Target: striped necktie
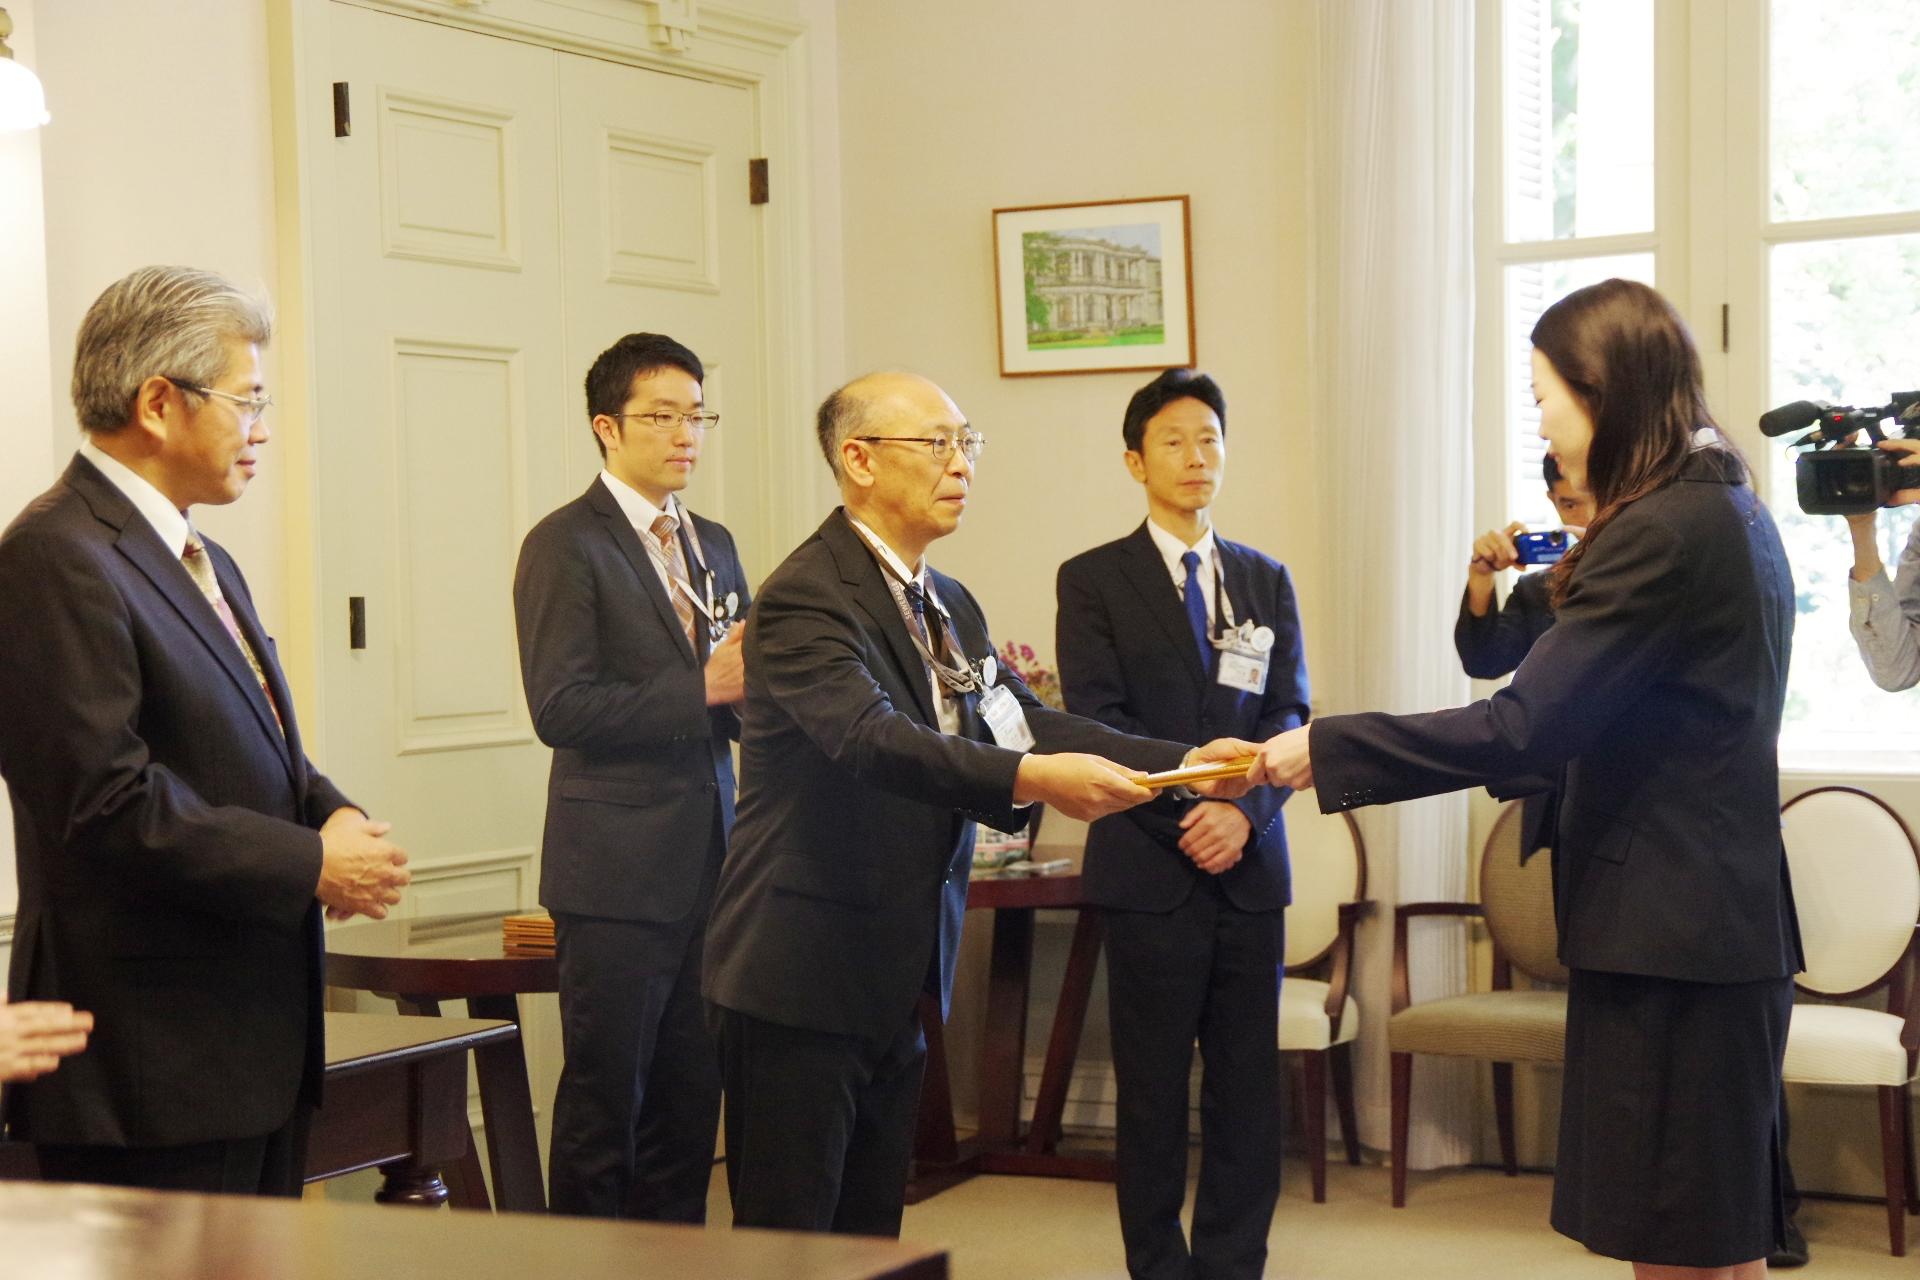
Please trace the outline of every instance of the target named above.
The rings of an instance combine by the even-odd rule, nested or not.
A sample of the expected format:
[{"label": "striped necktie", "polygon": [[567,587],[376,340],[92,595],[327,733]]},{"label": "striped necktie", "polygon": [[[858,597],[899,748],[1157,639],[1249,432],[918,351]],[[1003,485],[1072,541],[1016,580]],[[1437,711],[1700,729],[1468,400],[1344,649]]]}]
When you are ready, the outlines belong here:
[{"label": "striped necktie", "polygon": [[662,514],[656,518],[649,529],[658,543],[658,555],[669,576],[670,581],[669,592],[676,616],[691,645],[698,651],[694,625],[695,613],[692,602],[690,581],[682,549],[676,536],[677,522],[672,515]]},{"label": "striped necktie", "polygon": [[246,640],[218,584],[210,557],[203,542],[197,533],[190,530],[182,554],[183,564],[239,649],[255,677],[284,737],[285,726],[257,656]]}]

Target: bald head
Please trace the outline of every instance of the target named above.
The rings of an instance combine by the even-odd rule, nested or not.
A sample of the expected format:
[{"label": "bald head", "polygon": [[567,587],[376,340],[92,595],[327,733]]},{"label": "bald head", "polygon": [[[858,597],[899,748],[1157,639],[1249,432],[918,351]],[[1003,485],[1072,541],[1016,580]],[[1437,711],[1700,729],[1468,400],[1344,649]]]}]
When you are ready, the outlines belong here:
[{"label": "bald head", "polygon": [[849,440],[863,436],[919,434],[919,424],[930,419],[950,418],[956,422],[964,422],[956,406],[935,383],[917,374],[884,370],[858,377],[829,395],[818,410],[816,428],[820,447],[837,480],[847,478],[842,446]]}]

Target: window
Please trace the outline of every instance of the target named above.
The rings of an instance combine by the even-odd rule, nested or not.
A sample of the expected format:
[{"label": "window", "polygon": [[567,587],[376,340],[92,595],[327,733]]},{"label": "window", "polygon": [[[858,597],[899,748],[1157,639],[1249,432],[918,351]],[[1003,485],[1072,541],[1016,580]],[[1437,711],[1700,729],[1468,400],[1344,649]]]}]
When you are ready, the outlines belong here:
[{"label": "window", "polygon": [[[1871,685],[1848,632],[1849,539],[1840,518],[1803,516],[1795,499],[1793,462],[1780,441],[1763,440],[1753,425],[1762,409],[1799,398],[1881,405],[1892,391],[1920,388],[1920,29],[1920,6],[1909,0],[1662,0],[1480,0],[1477,437],[1491,456],[1480,464],[1482,523],[1550,521],[1539,470],[1542,448],[1531,398],[1527,335],[1542,309],[1575,288],[1617,274],[1658,286],[1689,320],[1706,363],[1710,403],[1753,461],[1793,563],[1799,611],[1782,748],[1783,767],[1804,769],[1920,771],[1920,691],[1892,696]],[[1880,516],[1882,558],[1894,565],[1915,516],[1912,509]]]}]

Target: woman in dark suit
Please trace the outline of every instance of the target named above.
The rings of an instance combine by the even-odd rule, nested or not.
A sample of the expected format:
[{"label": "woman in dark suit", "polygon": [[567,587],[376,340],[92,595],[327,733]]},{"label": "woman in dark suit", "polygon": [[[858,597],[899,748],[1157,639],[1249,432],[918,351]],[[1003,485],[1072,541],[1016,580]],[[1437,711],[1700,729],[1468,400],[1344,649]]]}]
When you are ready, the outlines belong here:
[{"label": "woman in dark suit", "polygon": [[1317,790],[1325,812],[1403,800],[1568,765],[1554,866],[1561,956],[1571,972],[1565,1079],[1552,1225],[1600,1253],[1633,1261],[1637,1276],[1760,1276],[1782,1233],[1776,1105],[1799,943],[1778,818],[1777,744],[1794,617],[1791,577],[1774,523],[1705,406],[1698,355],[1677,313],[1649,287],[1615,279],[1570,294],[1543,314],[1531,337],[1542,434],[1572,483],[1593,493],[1599,511],[1586,536],[1553,572],[1557,622],[1535,645],[1506,689],[1472,706],[1420,715],[1334,715],[1268,740],[1252,779]]}]

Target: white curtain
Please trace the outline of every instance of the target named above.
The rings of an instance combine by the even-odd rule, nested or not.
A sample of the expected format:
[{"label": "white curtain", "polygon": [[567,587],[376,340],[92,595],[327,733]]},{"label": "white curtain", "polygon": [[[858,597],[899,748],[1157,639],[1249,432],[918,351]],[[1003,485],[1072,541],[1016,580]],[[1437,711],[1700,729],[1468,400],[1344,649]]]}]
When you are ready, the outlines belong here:
[{"label": "white curtain", "polygon": [[[1470,692],[1451,643],[1472,533],[1472,4],[1461,0],[1319,0],[1320,146],[1316,161],[1318,260],[1316,391],[1331,553],[1338,562],[1329,651],[1310,657],[1322,711],[1427,711],[1464,702]],[[1467,896],[1469,871],[1467,802],[1457,794],[1358,813],[1370,852],[1369,895],[1381,905],[1363,934],[1356,966],[1363,1019],[1357,1071],[1363,1139],[1372,1147],[1388,1146],[1389,1075],[1385,1023],[1389,1010],[1393,905]],[[1471,1065],[1428,1057],[1415,1060],[1410,1167],[1427,1168],[1471,1160],[1474,1111]],[[1466,990],[1468,940],[1458,921],[1414,922],[1410,949],[1415,1001]]]}]

